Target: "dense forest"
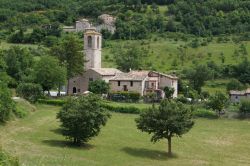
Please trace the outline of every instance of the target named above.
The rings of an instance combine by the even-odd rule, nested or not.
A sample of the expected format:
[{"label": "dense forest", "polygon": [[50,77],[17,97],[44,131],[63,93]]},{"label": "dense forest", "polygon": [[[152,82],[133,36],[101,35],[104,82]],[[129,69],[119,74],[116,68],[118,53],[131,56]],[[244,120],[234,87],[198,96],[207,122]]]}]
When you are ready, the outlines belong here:
[{"label": "dense forest", "polygon": [[[113,38],[132,39],[138,39],[147,38],[151,32],[163,32],[167,31],[174,32],[180,32],[192,34],[199,36],[206,36],[237,33],[245,33],[250,31],[250,1],[246,0],[177,0],[93,0],[55,0],[51,1],[47,0],[20,0],[17,2],[13,0],[2,0],[0,3],[0,25],[1,29],[0,36],[2,38],[20,29],[24,31],[29,28],[46,25],[59,22],[57,23],[64,25],[72,25],[74,21],[75,21],[81,17],[86,17],[95,21],[98,15],[105,13],[113,14],[118,18],[116,23],[117,31]],[[160,8],[164,8],[164,10],[160,10]],[[249,33],[245,35],[249,37]]]}]

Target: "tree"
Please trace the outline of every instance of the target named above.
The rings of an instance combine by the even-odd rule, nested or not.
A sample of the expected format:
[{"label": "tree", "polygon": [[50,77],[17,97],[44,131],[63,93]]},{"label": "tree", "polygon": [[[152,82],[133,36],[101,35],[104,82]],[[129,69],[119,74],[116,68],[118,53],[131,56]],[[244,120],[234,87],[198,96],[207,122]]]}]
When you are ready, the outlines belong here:
[{"label": "tree", "polygon": [[173,95],[175,91],[175,89],[171,87],[167,87],[167,85],[164,89],[165,94],[165,98],[169,99],[173,98]]},{"label": "tree", "polygon": [[14,46],[9,49],[2,52],[6,65],[6,71],[8,75],[15,79],[16,82],[20,82],[24,76],[30,75],[30,72],[29,72],[33,65],[33,58],[32,56],[27,49],[16,46]]},{"label": "tree", "polygon": [[240,103],[239,111],[244,114],[249,113],[250,113],[250,100],[244,99],[246,100],[241,100]]},{"label": "tree", "polygon": [[[84,55],[82,52],[82,47],[81,43],[75,36],[71,35],[68,36],[67,35],[59,45],[55,46],[51,49],[51,54],[57,57],[58,57],[61,62],[61,63],[66,65],[67,72],[67,76],[68,84],[69,86],[69,79],[72,78],[77,75],[82,73],[83,72],[84,62]],[[67,94],[69,89],[70,88],[67,88]]]},{"label": "tree", "polygon": [[48,92],[54,87],[61,85],[65,82],[66,76],[66,71],[65,67],[61,66],[60,65],[59,61],[57,58],[50,56],[42,56],[40,60],[36,65],[34,69],[35,78],[35,82],[41,85],[43,90],[44,91],[48,91]]},{"label": "tree", "polygon": [[206,65],[199,65],[197,66],[193,69],[188,70],[186,74],[186,78],[187,77],[189,81],[192,86],[193,89],[197,90],[200,95],[201,91],[201,87],[204,85],[205,81],[207,81],[211,76],[211,74]]},{"label": "tree", "polygon": [[23,83],[19,84],[16,90],[16,91],[18,95],[18,96],[22,97],[27,100],[33,103],[37,101],[42,95],[42,88],[39,84],[29,83]]},{"label": "tree", "polygon": [[244,85],[239,81],[236,79],[232,79],[227,85],[227,91],[234,90],[243,90],[244,89]]},{"label": "tree", "polygon": [[208,107],[212,109],[218,113],[218,116],[220,116],[223,109],[225,108],[228,101],[228,98],[221,92],[217,91],[214,95],[210,96],[210,98],[208,102]]},{"label": "tree", "polygon": [[110,88],[108,83],[107,83],[103,80],[96,80],[91,82],[90,81],[88,89],[89,91],[94,93],[97,94],[107,94],[109,90],[109,88]]},{"label": "tree", "polygon": [[11,91],[7,88],[6,84],[5,84],[0,81],[0,122],[3,123],[10,119],[11,115],[11,113],[14,113],[15,111],[15,104],[13,100],[11,98]]},{"label": "tree", "polygon": [[73,97],[68,98],[66,102],[61,111],[57,114],[57,118],[61,121],[62,134],[65,136],[69,139],[72,140],[75,145],[81,145],[79,144],[84,143],[88,142],[91,138],[98,135],[100,131],[101,127],[105,125],[110,115],[104,107],[102,107],[101,100],[102,99],[97,96],[92,94],[91,95],[85,96],[81,96],[77,98],[71,98]]},{"label": "tree", "polygon": [[136,119],[137,127],[137,128],[143,132],[148,132],[149,134],[153,134],[151,141],[154,142],[158,141],[161,139],[167,139],[168,141],[168,154],[170,155],[172,154],[171,145],[171,139],[175,136],[180,137],[191,129],[194,124],[194,122],[192,119],[192,114],[190,110],[181,103],[167,100],[163,100],[160,104],[159,108],[154,106],[146,111],[141,113],[139,118]]},{"label": "tree", "polygon": [[143,65],[143,60],[146,55],[147,57],[147,51],[145,50],[140,49],[138,46],[132,45],[128,45],[125,47],[121,48],[117,48],[113,50],[114,56],[115,61],[119,69],[120,69],[127,72],[131,70],[136,70],[140,69]]}]

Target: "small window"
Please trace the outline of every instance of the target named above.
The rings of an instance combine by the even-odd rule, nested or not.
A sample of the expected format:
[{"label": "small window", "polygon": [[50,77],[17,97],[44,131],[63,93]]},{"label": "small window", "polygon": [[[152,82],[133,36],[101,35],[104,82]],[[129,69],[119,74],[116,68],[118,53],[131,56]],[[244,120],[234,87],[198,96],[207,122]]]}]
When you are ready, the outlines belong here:
[{"label": "small window", "polygon": [[154,83],[151,83],[151,87],[154,87]]},{"label": "small window", "polygon": [[120,81],[118,81],[118,86],[120,86]]},{"label": "small window", "polygon": [[130,86],[133,87],[133,81],[130,81]]},{"label": "small window", "polygon": [[82,90],[78,89],[78,93],[82,92],[80,91]]},{"label": "small window", "polygon": [[93,80],[93,78],[89,78],[89,82],[92,82]]}]

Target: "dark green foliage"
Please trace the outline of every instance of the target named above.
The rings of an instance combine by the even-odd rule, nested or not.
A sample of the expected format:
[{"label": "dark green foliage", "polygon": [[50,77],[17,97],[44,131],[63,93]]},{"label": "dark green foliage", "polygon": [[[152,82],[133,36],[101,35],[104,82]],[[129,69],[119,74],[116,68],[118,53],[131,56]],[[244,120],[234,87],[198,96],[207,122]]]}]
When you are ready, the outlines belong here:
[{"label": "dark green foliage", "polygon": [[11,97],[12,97],[11,95],[11,91],[8,89],[6,85],[0,82],[0,123],[3,123],[7,121],[11,118],[11,114],[15,112],[15,104]]},{"label": "dark green foliage", "polygon": [[36,65],[34,71],[35,69],[35,82],[41,85],[44,92],[45,91],[49,91],[54,87],[58,86],[63,85],[66,79],[66,70],[64,67],[60,66],[59,60],[54,57],[50,56],[42,56],[40,60]]},{"label": "dark green foliage", "polygon": [[189,81],[191,86],[193,86],[191,87],[199,92],[197,93],[201,93],[201,88],[208,79],[211,78],[211,74],[210,71],[207,66],[203,65],[200,65],[196,66],[192,69],[187,70],[186,72],[186,76]]},{"label": "dark green foliage", "polygon": [[69,79],[77,75],[82,73],[83,69],[84,61],[84,57],[82,52],[82,47],[81,42],[79,39],[72,35],[69,35],[65,37],[62,42],[52,48],[51,49],[51,54],[57,57],[58,57],[61,62],[61,63],[65,63],[67,70],[67,79]]},{"label": "dark green foliage", "polygon": [[87,142],[93,137],[98,135],[100,131],[101,127],[105,125],[110,115],[104,107],[102,107],[101,100],[102,99],[95,95],[90,95],[86,96],[81,96],[77,98],[68,98],[68,99],[62,109],[57,115],[57,117],[60,121],[61,122],[62,134],[68,138],[68,139],[72,140],[74,144],[79,145],[82,143],[86,143]]},{"label": "dark green foliage", "polygon": [[169,6],[168,15],[174,15],[175,21],[179,22],[182,28],[177,29],[180,31],[186,32],[201,36],[205,36],[223,34],[233,33],[237,33],[249,31],[250,17],[249,11],[250,5],[249,1],[221,0],[222,1],[212,0],[207,1],[187,0],[178,0]]},{"label": "dark green foliage", "polygon": [[[33,66],[33,58],[29,51],[27,49],[16,46],[14,46],[7,50],[5,50],[2,52],[2,56],[3,54],[6,65],[6,70],[7,74],[13,78],[16,82],[18,82],[22,81],[23,78],[31,74],[31,69]],[[15,86],[14,84],[13,86]]]},{"label": "dark green foliage", "polygon": [[232,79],[227,85],[227,91],[234,90],[243,90],[244,89],[244,85],[239,81],[236,79]]},{"label": "dark green foliage", "polygon": [[125,92],[111,92],[108,94],[108,98],[113,101],[131,102],[138,102],[140,99],[140,94],[137,92],[127,92],[123,91]]},{"label": "dark green foliage", "polygon": [[240,113],[247,114],[245,113],[250,113],[250,100],[245,99],[240,101],[240,105],[239,109]]},{"label": "dark green foliage", "polygon": [[143,101],[146,103],[153,103],[161,101],[160,100],[160,99],[157,95],[157,93],[153,92],[149,92],[143,96]]},{"label": "dark green foliage", "polygon": [[190,110],[182,104],[178,102],[177,103],[172,101],[167,100],[163,100],[160,105],[159,108],[155,107],[153,107],[144,112],[141,113],[139,118],[136,119],[137,127],[140,131],[147,132],[152,135],[151,141],[154,142],[158,141],[161,139],[167,139],[168,141],[168,151],[170,155],[171,153],[171,138],[175,136],[180,137],[191,129],[194,124],[193,120],[192,119],[192,114]]},{"label": "dark green foliage", "polygon": [[133,70],[137,70],[142,68],[145,62],[143,60],[148,54],[148,50],[142,49],[134,45],[128,44],[124,47],[118,47],[114,49],[113,50],[114,58],[117,65],[120,70],[128,72],[128,71]]},{"label": "dark green foliage", "polygon": [[234,72],[233,76],[237,78],[238,78],[239,81],[243,83],[250,83],[250,61],[246,60],[244,60],[244,61],[234,67]]},{"label": "dark green foliage", "polygon": [[20,165],[18,160],[17,158],[12,156],[4,151],[0,148],[0,165],[3,166],[18,166]]},{"label": "dark green foliage", "polygon": [[39,84],[29,83],[20,83],[17,88],[16,91],[17,95],[33,103],[37,101],[42,95],[42,88]]},{"label": "dark green foliage", "polygon": [[118,106],[114,106],[107,104],[103,104],[102,106],[106,108],[108,110],[112,112],[126,113],[133,114],[138,114],[144,111],[145,111],[145,109],[141,109],[136,107],[130,106],[126,107]]},{"label": "dark green foliage", "polygon": [[221,113],[226,106],[228,102],[228,98],[221,92],[218,92],[218,90],[215,94],[210,97],[208,102],[207,105],[208,107],[212,109],[216,112],[217,112],[220,117]]},{"label": "dark green foliage", "polygon": [[55,99],[57,100],[53,99],[54,100],[48,99],[39,99],[38,102],[42,104],[52,105],[57,106],[63,106],[65,104],[65,100]]},{"label": "dark green foliage", "polygon": [[165,87],[164,90],[165,94],[165,98],[169,99],[173,98],[173,95],[175,91],[175,89],[170,87]]},{"label": "dark green foliage", "polygon": [[106,94],[108,93],[110,88],[109,89],[109,84],[107,83],[103,80],[96,80],[89,83],[89,85],[88,90],[93,93],[98,94]]}]

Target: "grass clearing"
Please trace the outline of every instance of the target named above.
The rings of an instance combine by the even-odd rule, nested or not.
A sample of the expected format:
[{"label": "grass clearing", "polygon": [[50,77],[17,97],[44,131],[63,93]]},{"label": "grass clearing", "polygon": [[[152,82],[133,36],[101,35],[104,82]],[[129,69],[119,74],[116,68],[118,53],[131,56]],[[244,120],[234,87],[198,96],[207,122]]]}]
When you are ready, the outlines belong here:
[{"label": "grass clearing", "polygon": [[63,136],[58,133],[59,122],[55,119],[56,114],[60,107],[44,105],[37,105],[37,111],[33,112],[27,117],[23,119],[10,122],[5,126],[0,126],[0,141],[3,148],[7,151],[19,157],[21,163],[26,166],[43,166],[41,165],[52,166],[100,165],[104,166],[117,165],[121,166],[136,165],[143,165],[147,166],[154,165],[160,166],[171,165],[225,165],[229,166],[242,165],[250,165],[250,135],[249,131],[250,125],[250,121],[246,120],[242,121],[238,120],[219,119],[219,120],[196,119],[196,123],[193,129],[181,139],[177,138],[173,138],[173,150],[176,155],[172,158],[166,157],[167,144],[165,140],[154,144],[150,142],[150,136],[137,130],[134,120],[138,115],[113,113],[111,118],[98,136],[92,140],[86,145],[78,148],[69,146]]}]

